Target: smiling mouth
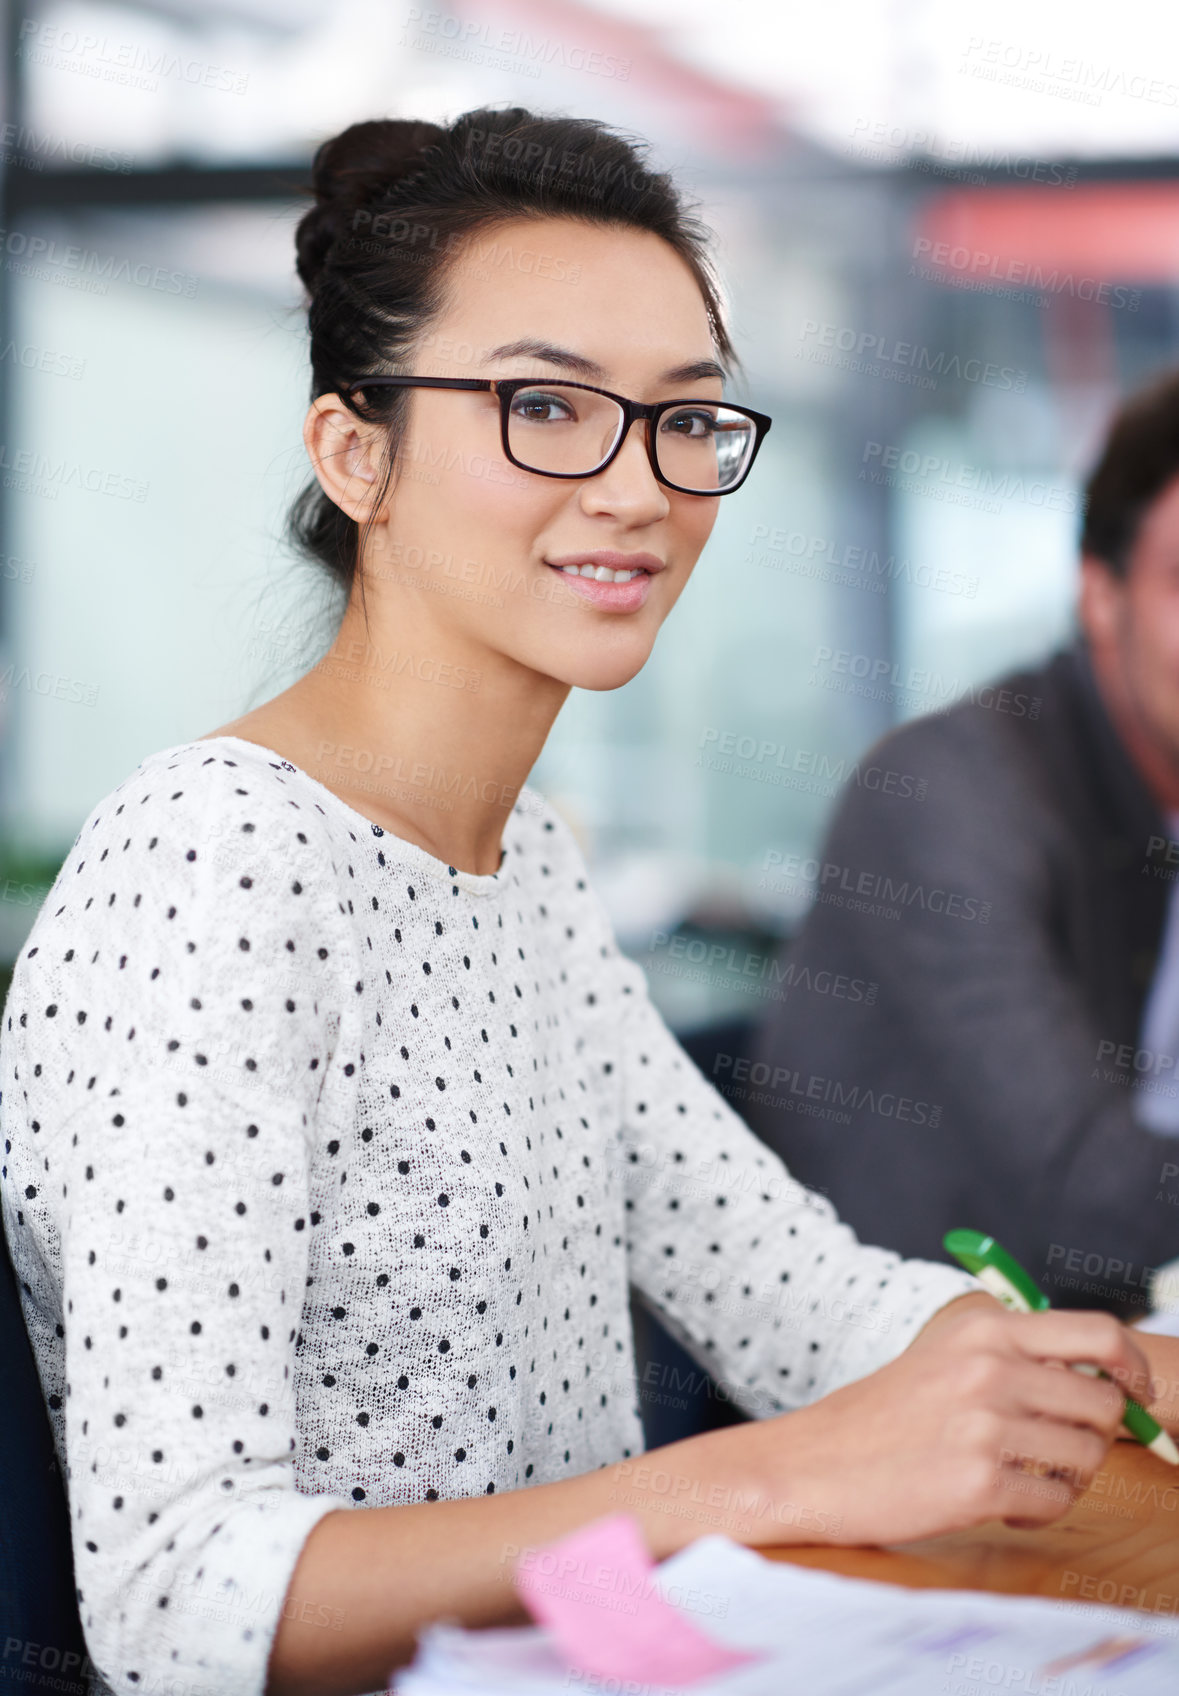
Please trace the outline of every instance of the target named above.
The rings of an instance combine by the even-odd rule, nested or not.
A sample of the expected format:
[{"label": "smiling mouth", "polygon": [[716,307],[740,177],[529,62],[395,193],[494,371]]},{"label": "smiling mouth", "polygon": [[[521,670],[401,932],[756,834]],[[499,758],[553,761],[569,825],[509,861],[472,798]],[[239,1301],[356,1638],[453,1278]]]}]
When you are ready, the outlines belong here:
[{"label": "smiling mouth", "polygon": [[585,577],[600,582],[627,582],[639,576],[651,574],[641,567],[618,570],[612,570],[606,566],[580,565],[553,566],[552,568],[566,575]]}]

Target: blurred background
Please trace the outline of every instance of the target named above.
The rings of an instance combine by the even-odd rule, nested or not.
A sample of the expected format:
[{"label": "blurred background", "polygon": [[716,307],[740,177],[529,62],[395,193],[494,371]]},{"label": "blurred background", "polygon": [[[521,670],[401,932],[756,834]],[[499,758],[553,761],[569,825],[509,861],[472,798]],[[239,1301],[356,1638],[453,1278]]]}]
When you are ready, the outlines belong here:
[{"label": "blurred background", "polygon": [[489,100],[598,117],[648,139],[714,227],[747,381],[731,392],[775,416],[755,477],[730,501],[649,665],[612,696],[574,692],[532,777],[578,829],[624,948],[646,964],[654,998],[678,1032],[759,1011],[756,972],[694,965],[719,938],[743,961],[791,933],[812,895],[808,864],[838,791],[872,743],[896,721],[946,705],[1011,662],[1038,657],[1071,628],[1080,482],[1118,395],[1175,358],[1179,267],[1179,100],[1145,8],[1104,13],[1043,2],[947,8],[927,0],[839,0],[820,8],[765,0],[463,0],[199,0],[8,6],[0,163],[0,837],[0,969],[6,972],[87,811],[145,755],[239,715],[285,688],[329,646],[341,610],[280,541],[285,507],[304,479],[305,336],[291,236],[316,143],[355,119],[385,115],[446,119]]}]

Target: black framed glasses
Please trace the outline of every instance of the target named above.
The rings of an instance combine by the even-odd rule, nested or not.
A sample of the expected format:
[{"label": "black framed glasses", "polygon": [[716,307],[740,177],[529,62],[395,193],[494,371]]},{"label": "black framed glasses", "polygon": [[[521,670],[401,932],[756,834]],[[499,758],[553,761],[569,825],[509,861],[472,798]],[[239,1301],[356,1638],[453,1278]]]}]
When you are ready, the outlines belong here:
[{"label": "black framed glasses", "polygon": [[746,478],[772,421],[768,415],[715,400],[683,399],[645,404],[588,384],[523,378],[496,380],[376,375],[351,381],[338,391],[349,403],[356,392],[377,386],[417,387],[492,392],[500,401],[502,446],[507,459],[520,469],[551,477],[581,480],[604,471],[618,454],[632,422],[647,420],[646,447],[653,473],[661,483],[679,492],[713,497],[734,492]]}]

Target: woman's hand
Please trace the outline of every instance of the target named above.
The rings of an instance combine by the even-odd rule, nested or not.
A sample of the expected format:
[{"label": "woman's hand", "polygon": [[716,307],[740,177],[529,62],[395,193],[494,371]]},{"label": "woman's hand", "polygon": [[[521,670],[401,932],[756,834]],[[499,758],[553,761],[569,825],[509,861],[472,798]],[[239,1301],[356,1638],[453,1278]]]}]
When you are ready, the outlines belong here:
[{"label": "woman's hand", "polygon": [[749,1543],[818,1542],[845,1544],[892,1544],[956,1530],[997,1518],[1027,1528],[1057,1520],[1087,1486],[1118,1431],[1125,1400],[1116,1383],[1064,1369],[1068,1362],[1092,1362],[1122,1381],[1150,1382],[1145,1356],[1129,1331],[1109,1315],[1076,1311],[1012,1314],[983,1293],[961,1298],[939,1311],[902,1354],[878,1371],[790,1414],[712,1435],[729,1441],[734,1464],[763,1497],[754,1509],[744,1497],[740,1514],[726,1515],[728,1533]]},{"label": "woman's hand", "polygon": [[1143,1404],[1150,1402],[1153,1417],[1172,1434],[1179,1433],[1179,1336],[1140,1331],[1132,1324],[1131,1335],[1147,1359],[1151,1375],[1149,1380],[1130,1380],[1124,1386],[1126,1392]]},{"label": "woman's hand", "polygon": [[[570,1479],[501,1494],[326,1514],[313,1528],[301,1552],[282,1612],[270,1661],[268,1696],[340,1695],[381,1686],[391,1668],[409,1661],[422,1623],[445,1616],[470,1626],[516,1623],[524,1616],[510,1580],[516,1556],[609,1514],[625,1511],[638,1515],[651,1552],[659,1561],[702,1534],[718,1530],[754,1546],[781,1543],[895,1544],[1000,1518],[1043,1524],[1062,1515],[1103,1458],[1120,1421],[1124,1400],[1114,1384],[1065,1370],[1064,1361],[1091,1361],[1116,1374],[1144,1372],[1146,1362],[1132,1335],[1109,1316],[1082,1312],[1006,1313],[992,1297],[978,1292],[948,1303],[890,1365],[794,1413],[696,1436]],[[315,1622],[326,1606],[341,1611],[348,1633],[338,1641]]]}]

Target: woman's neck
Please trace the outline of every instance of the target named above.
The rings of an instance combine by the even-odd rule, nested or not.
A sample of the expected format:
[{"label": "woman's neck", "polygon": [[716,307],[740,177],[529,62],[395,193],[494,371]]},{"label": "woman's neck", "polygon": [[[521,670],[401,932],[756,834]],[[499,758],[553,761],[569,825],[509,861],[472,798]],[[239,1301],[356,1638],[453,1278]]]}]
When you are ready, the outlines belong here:
[{"label": "woman's neck", "polygon": [[211,735],[235,735],[261,744],[287,758],[371,820],[460,870],[484,876],[499,869],[503,830],[570,687],[497,654],[480,653],[477,665],[406,634],[395,644],[365,633],[363,616],[350,608],[331,647],[317,664],[285,692]]}]

